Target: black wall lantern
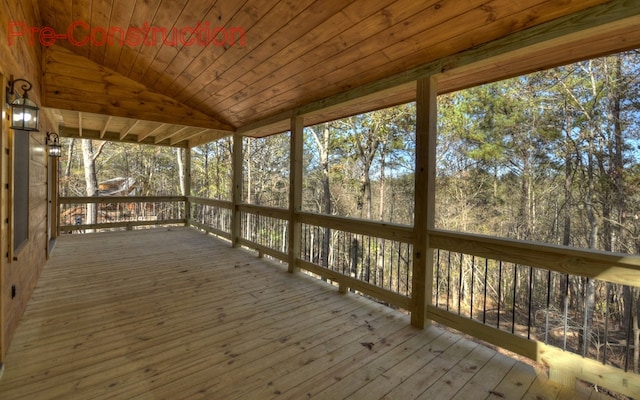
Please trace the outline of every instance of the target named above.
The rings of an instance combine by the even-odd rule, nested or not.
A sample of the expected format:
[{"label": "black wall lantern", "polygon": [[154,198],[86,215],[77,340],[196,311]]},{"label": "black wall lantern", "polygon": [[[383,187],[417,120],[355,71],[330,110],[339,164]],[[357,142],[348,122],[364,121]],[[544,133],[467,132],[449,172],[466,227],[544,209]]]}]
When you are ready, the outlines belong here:
[{"label": "black wall lantern", "polygon": [[[39,115],[39,107],[33,101],[28,98],[28,93],[32,88],[32,84],[28,81],[24,79],[15,79],[11,76],[6,89],[6,100],[11,109],[11,128],[16,130],[33,131],[38,131]],[[23,94],[16,93],[16,83],[23,82],[19,87],[23,92]],[[15,99],[11,100],[14,95]]]},{"label": "black wall lantern", "polygon": [[61,145],[59,141],[59,135],[54,132],[47,132],[46,137],[46,144],[47,142],[49,156],[54,157],[61,157]]}]

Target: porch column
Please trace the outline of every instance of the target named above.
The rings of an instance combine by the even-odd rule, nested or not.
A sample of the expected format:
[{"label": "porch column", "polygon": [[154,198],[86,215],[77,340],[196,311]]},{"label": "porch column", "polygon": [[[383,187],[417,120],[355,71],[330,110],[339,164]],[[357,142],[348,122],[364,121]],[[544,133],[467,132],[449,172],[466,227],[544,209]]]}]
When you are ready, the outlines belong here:
[{"label": "porch column", "polygon": [[242,171],[243,161],[243,137],[239,134],[235,133],[233,137],[232,171],[232,210],[231,233],[231,237],[232,247],[239,247],[238,240],[241,235],[241,226],[240,213],[238,209],[239,205],[242,201],[243,181]]},{"label": "porch column", "polygon": [[432,302],[433,274],[433,250],[429,248],[429,230],[434,229],[435,195],[435,166],[437,123],[437,83],[434,77],[426,77],[417,81],[416,120],[415,193],[413,260],[412,298],[411,321],[412,325],[421,328],[428,326],[427,309]]},{"label": "porch column", "polygon": [[51,207],[51,211],[53,214],[52,218],[52,222],[53,226],[51,227],[52,239],[57,239],[60,235],[60,220],[59,189],[59,175],[60,161],[59,157],[49,157],[53,164],[50,168],[53,168],[52,173],[52,182],[51,182],[53,194],[51,200],[52,202]]},{"label": "porch column", "polygon": [[289,235],[288,240],[289,262],[288,271],[292,273],[299,269],[295,266],[295,260],[300,256],[301,226],[297,219],[297,213],[301,210],[302,194],[302,169],[303,147],[303,133],[304,125],[303,118],[298,116],[291,117],[290,144],[290,166],[289,207],[289,216],[288,227]]},{"label": "porch column", "polygon": [[191,217],[191,204],[190,200],[191,192],[191,175],[192,167],[191,148],[187,147],[184,150],[184,189],[186,198],[184,208],[185,206],[185,211],[184,215],[185,219],[185,226],[189,226]]}]

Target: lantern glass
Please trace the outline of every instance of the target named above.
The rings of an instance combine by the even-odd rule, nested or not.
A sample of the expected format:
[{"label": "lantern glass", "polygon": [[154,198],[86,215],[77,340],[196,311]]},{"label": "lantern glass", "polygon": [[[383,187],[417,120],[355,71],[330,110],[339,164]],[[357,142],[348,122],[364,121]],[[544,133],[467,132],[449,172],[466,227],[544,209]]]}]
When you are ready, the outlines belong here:
[{"label": "lantern glass", "polygon": [[27,97],[20,97],[11,102],[12,116],[12,121],[11,128],[16,130],[33,131],[38,131],[38,127],[39,119],[38,115],[39,111],[39,107]]},{"label": "lantern glass", "polygon": [[53,143],[49,145],[49,156],[54,157],[60,157],[61,155],[61,146],[58,144]]}]

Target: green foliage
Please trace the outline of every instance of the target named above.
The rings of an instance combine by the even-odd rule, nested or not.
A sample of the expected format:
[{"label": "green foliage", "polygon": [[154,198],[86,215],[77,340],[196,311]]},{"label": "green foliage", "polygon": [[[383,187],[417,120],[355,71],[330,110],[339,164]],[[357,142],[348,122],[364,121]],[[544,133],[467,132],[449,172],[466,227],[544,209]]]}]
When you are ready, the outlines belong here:
[{"label": "green foliage", "polygon": [[638,222],[627,216],[638,211],[637,176],[640,149],[638,132],[640,111],[637,95],[640,58],[636,51],[587,61],[472,88],[439,97],[438,173],[437,188],[437,227],[522,239],[632,253],[638,253]]}]

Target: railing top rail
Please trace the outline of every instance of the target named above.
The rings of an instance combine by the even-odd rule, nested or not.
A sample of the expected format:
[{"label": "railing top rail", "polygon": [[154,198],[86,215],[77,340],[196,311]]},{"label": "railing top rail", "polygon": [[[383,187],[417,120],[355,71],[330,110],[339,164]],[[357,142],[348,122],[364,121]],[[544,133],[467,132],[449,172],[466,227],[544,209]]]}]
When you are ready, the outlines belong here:
[{"label": "railing top rail", "polygon": [[414,239],[413,236],[414,230],[412,226],[383,222],[369,221],[365,220],[343,217],[303,212],[299,212],[297,215],[299,222],[314,225],[321,226],[344,231],[358,234],[362,234],[385,239],[399,241],[408,243],[412,243]]},{"label": "railing top rail", "polygon": [[233,208],[233,204],[231,201],[225,200],[207,198],[195,196],[187,196],[189,200],[193,203],[198,204],[208,205],[217,207],[231,209]]},{"label": "railing top rail", "polygon": [[265,206],[250,204],[238,204],[238,210],[240,211],[258,215],[264,215],[270,217],[286,220],[288,220],[289,216],[289,210],[275,207]]},{"label": "railing top rail", "polygon": [[81,197],[59,197],[59,204],[97,203],[121,203],[144,202],[166,202],[187,201],[187,196],[83,196]]},{"label": "railing top rail", "polygon": [[587,277],[620,284],[640,286],[640,256],[620,253],[613,253],[596,250],[571,248],[570,247],[486,236],[477,234],[462,233],[442,230],[430,230],[429,235],[429,243],[431,247],[473,255],[490,259],[516,263],[574,275]]}]

